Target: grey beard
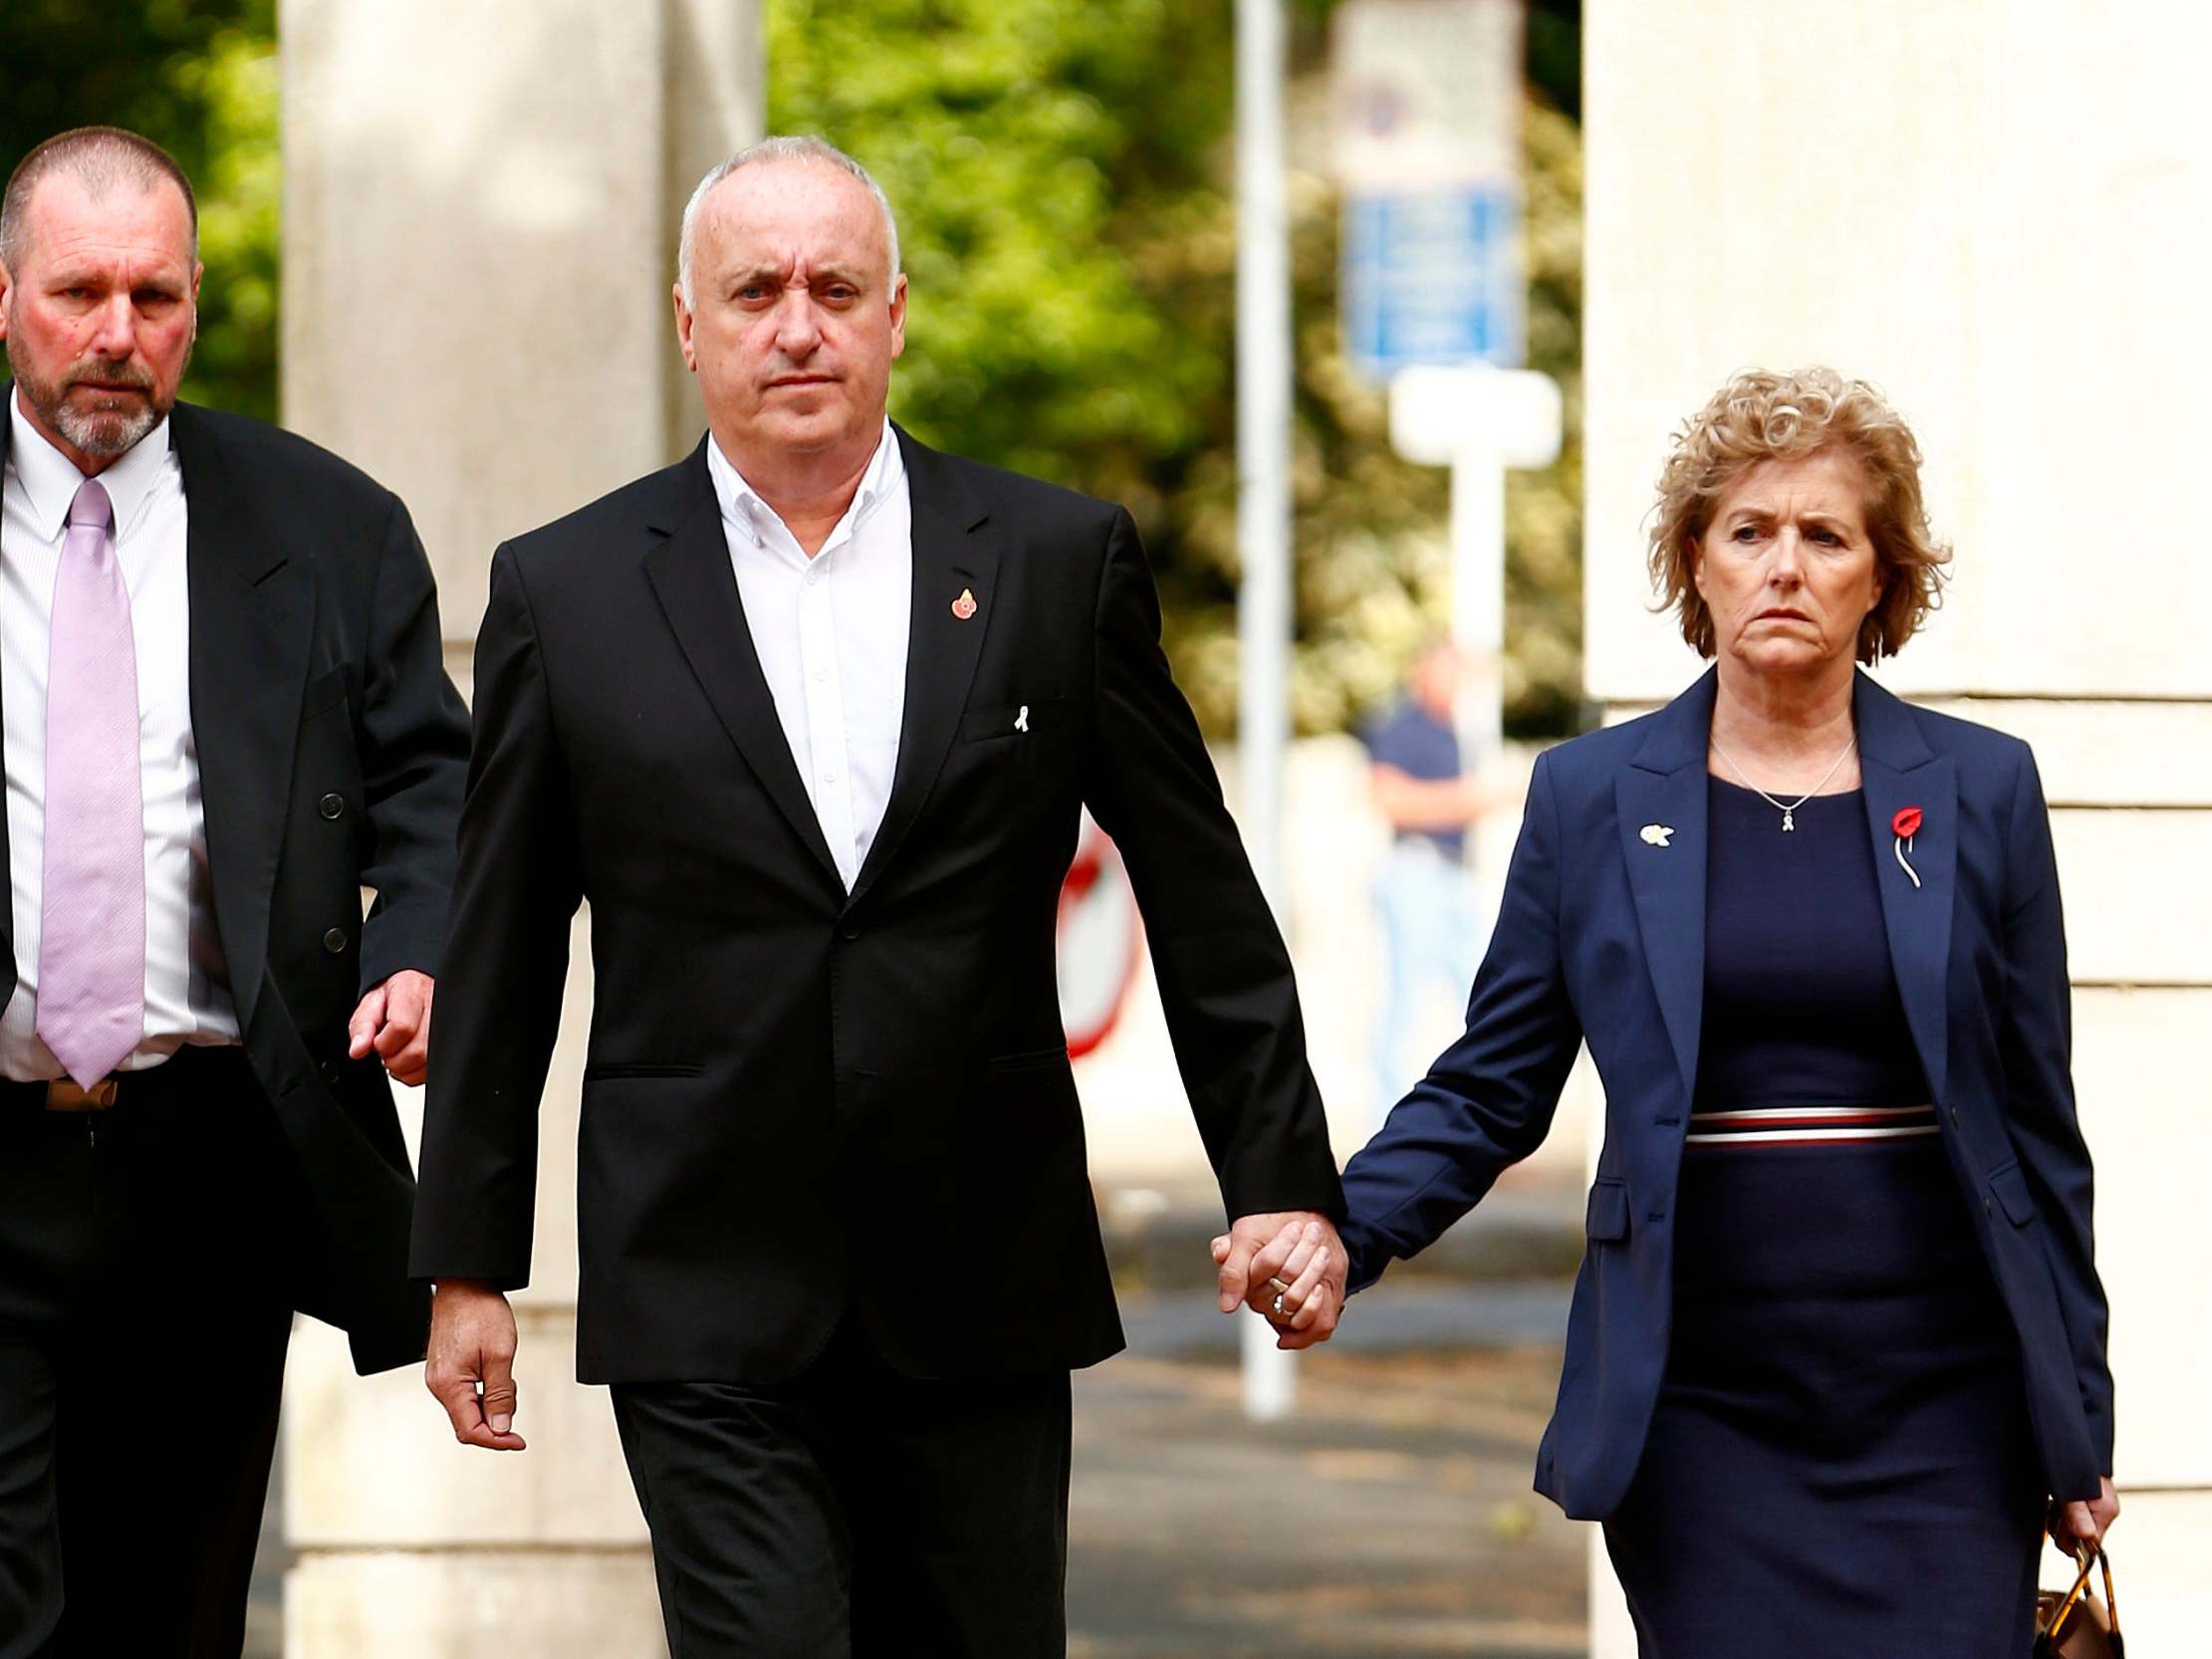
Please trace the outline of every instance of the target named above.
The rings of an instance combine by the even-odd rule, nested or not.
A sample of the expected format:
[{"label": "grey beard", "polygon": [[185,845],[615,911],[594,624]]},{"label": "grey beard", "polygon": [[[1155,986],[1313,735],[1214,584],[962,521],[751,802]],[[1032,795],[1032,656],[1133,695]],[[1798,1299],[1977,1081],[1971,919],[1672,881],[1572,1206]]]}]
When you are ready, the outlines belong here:
[{"label": "grey beard", "polygon": [[129,413],[123,410],[83,412],[65,401],[67,382],[60,384],[39,380],[17,357],[13,313],[6,349],[7,360],[25,399],[44,421],[83,454],[111,460],[123,454],[145,437],[169,412],[167,407],[157,405],[150,382],[143,384],[144,398]]},{"label": "grey beard", "polygon": [[46,413],[52,423],[75,448],[88,455],[111,459],[126,453],[158,424],[164,412],[155,408],[149,398],[138,402],[131,411],[84,411],[64,401]]}]

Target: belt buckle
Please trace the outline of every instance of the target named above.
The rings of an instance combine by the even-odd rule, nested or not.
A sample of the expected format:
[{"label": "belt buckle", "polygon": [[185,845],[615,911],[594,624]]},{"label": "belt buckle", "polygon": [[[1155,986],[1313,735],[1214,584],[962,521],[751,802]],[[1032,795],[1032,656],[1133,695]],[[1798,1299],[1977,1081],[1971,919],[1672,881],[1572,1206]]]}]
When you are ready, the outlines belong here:
[{"label": "belt buckle", "polygon": [[47,1085],[47,1111],[81,1112],[105,1110],[114,1106],[118,1098],[119,1079],[111,1075],[102,1079],[89,1089],[67,1077],[50,1081]]}]

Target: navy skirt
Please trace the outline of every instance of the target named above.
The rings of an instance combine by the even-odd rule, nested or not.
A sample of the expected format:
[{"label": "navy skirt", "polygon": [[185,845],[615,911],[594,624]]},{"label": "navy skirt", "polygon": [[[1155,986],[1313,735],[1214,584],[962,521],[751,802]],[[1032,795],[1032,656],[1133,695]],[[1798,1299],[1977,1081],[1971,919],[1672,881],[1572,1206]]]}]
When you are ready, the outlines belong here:
[{"label": "navy skirt", "polygon": [[2017,1344],[1940,1143],[1931,1139],[1826,1145],[1689,1147],[1682,1165],[1672,1330],[1666,1379],[1633,1487],[1604,1534],[1647,1659],[2026,1659],[2033,1649],[2033,1605],[2046,1487],[2029,1429]]}]

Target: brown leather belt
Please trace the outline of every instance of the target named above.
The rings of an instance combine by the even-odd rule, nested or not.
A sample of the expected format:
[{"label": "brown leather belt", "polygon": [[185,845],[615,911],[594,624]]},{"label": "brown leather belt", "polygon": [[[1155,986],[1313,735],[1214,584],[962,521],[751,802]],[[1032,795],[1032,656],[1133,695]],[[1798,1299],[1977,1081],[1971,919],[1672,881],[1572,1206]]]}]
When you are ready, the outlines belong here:
[{"label": "brown leather belt", "polygon": [[45,1109],[50,1111],[77,1112],[108,1110],[116,1104],[121,1094],[121,1077],[112,1074],[88,1089],[68,1077],[46,1083]]},{"label": "brown leather belt", "polygon": [[126,1104],[148,1103],[222,1081],[221,1073],[227,1070],[235,1076],[245,1071],[245,1052],[237,1046],[184,1047],[164,1062],[145,1068],[108,1074],[89,1089],[68,1078],[45,1081],[0,1080],[0,1101],[16,1109],[34,1109],[65,1113],[105,1112]]}]

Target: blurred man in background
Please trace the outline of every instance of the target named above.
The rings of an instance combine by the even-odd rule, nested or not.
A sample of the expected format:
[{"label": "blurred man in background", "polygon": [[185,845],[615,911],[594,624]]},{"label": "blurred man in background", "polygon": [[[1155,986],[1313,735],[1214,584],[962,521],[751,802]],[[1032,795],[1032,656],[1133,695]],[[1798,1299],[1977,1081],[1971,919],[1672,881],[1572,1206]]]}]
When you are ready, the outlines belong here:
[{"label": "blurred man in background", "polygon": [[19,162],[0,202],[0,326],[13,378],[0,419],[0,684],[7,796],[0,858],[13,880],[0,971],[0,1659],[237,1659],[295,1307],[346,1327],[364,1372],[420,1357],[428,1306],[404,1272],[412,1179],[386,1076],[421,1081],[466,752],[466,713],[444,674],[432,577],[401,503],[343,462],[288,433],[176,400],[196,329],[200,274],[194,194],[173,158],[139,135],[86,127],[46,141]]},{"label": "blurred man in background", "polygon": [[1418,1073],[1407,1058],[1424,996],[1441,991],[1452,996],[1455,1013],[1464,1002],[1483,951],[1480,913],[1467,860],[1467,834],[1495,799],[1462,749],[1453,711],[1465,674],[1465,659],[1452,643],[1439,640],[1423,650],[1407,673],[1403,697],[1360,734],[1369,754],[1371,796],[1392,832],[1392,843],[1375,878],[1374,895],[1385,946],[1386,971],[1374,1032],[1375,1107],[1377,1121]]}]

